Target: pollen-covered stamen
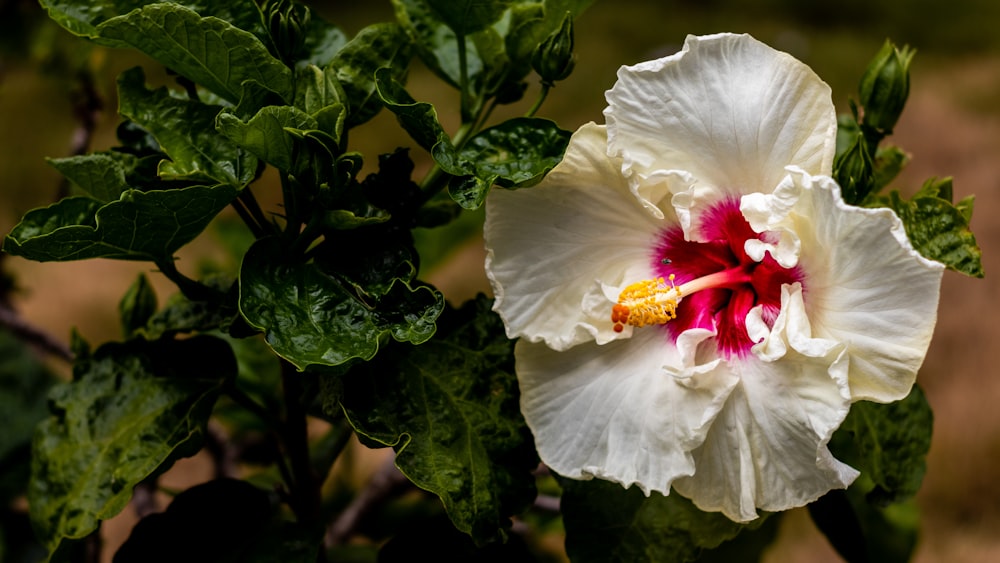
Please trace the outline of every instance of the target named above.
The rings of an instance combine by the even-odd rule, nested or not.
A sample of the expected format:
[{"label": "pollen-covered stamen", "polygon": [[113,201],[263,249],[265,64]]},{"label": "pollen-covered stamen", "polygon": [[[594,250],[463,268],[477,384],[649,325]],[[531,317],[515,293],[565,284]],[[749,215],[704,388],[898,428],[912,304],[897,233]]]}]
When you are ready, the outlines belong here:
[{"label": "pollen-covered stamen", "polygon": [[626,324],[636,327],[642,327],[656,324],[663,325],[676,318],[676,309],[682,298],[705,289],[731,287],[750,281],[750,274],[742,268],[738,267],[717,272],[691,280],[679,286],[674,285],[675,276],[671,274],[666,280],[662,277],[650,280],[645,280],[628,285],[620,293],[617,304],[612,306],[611,320],[614,324],[613,328],[614,332],[622,332]]},{"label": "pollen-covered stamen", "polygon": [[676,317],[676,308],[680,298],[680,293],[674,283],[674,275],[669,275],[669,283],[661,277],[653,280],[645,280],[631,284],[622,290],[619,296],[618,303],[612,307],[611,319],[614,324],[614,332],[623,332],[625,324],[637,327],[641,327],[654,324],[665,324]]}]

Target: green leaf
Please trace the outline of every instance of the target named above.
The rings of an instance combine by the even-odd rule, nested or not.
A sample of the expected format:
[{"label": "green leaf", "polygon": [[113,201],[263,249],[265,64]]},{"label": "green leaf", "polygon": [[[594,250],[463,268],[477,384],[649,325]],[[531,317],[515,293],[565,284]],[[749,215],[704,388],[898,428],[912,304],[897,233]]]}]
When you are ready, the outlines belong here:
[{"label": "green leaf", "polygon": [[910,159],[909,155],[898,147],[892,146],[877,149],[874,160],[873,183],[872,193],[877,193],[889,184],[902,170],[908,163]]},{"label": "green leaf", "polygon": [[105,204],[87,197],[69,197],[48,207],[29,211],[5,239],[3,249],[8,253],[39,261],[62,261],[99,258],[158,261],[169,260],[175,251],[195,238],[217,214],[235,198],[237,192],[232,186],[220,185],[212,187],[200,186],[164,191],[141,192],[133,189],[125,192],[120,200]]},{"label": "green leaf", "polygon": [[235,376],[235,363],[228,345],[215,338],[200,336],[183,341],[135,341],[125,344],[106,344],[74,367],[74,381],[55,387],[49,397],[53,414],[38,427],[33,444],[32,478],[27,491],[32,521],[38,535],[51,554],[68,540],[84,538],[97,528],[99,522],[117,514],[127,505],[135,484],[170,467],[176,459],[194,454],[200,447],[212,406],[225,379]]},{"label": "green leaf", "polygon": [[470,139],[462,149],[456,152],[449,144],[440,143],[434,147],[433,156],[440,166],[448,173],[458,177],[449,187],[452,197],[466,209],[477,209],[483,202],[490,187],[495,183],[508,188],[527,187],[537,184],[547,172],[560,162],[569,141],[570,132],[559,129],[553,121],[537,118],[515,118],[485,130]]},{"label": "green leaf", "polygon": [[499,20],[512,0],[425,0],[427,4],[443,22],[447,25],[458,35],[467,35],[486,28]]},{"label": "green leaf", "polygon": [[249,79],[264,84],[287,100],[291,99],[293,83],[291,70],[270,54],[264,44],[254,35],[216,17],[201,17],[195,11],[179,5],[163,3],[148,5],[122,16],[115,17],[96,26],[101,37],[131,45],[169,68],[231,102],[238,102],[242,93],[242,84]]},{"label": "green leaf", "polygon": [[283,171],[292,170],[296,153],[296,147],[300,138],[290,133],[287,129],[302,130],[315,130],[318,126],[316,119],[299,109],[288,106],[269,106],[263,108],[246,123],[231,113],[225,112],[219,114],[216,123],[218,131],[233,142],[269,164]]},{"label": "green leaf", "polygon": [[[967,198],[956,206],[951,203],[951,179],[940,181],[931,178],[922,189],[909,200],[904,200],[897,190],[876,199],[870,204],[888,207],[894,211],[902,221],[908,238],[918,252],[926,258],[943,263],[948,268],[972,277],[983,278],[982,253],[969,226],[972,209],[972,198]],[[948,199],[938,197],[941,189]],[[943,189],[940,184],[947,184]]]},{"label": "green leaf", "polygon": [[442,317],[439,337],[418,346],[398,346],[367,364],[358,365],[344,380],[342,406],[350,421],[368,444],[393,447],[397,451],[396,464],[403,473],[418,486],[439,495],[454,525],[480,544],[502,538],[510,524],[508,517],[525,509],[535,496],[534,478],[531,473],[538,463],[531,436],[519,411],[517,381],[513,371],[513,343],[504,336],[502,321],[490,309],[490,301],[482,297],[457,311],[451,310]]},{"label": "green leaf", "polygon": [[119,317],[124,337],[129,338],[138,330],[144,328],[157,309],[157,297],[146,275],[141,273],[119,302]]},{"label": "green leaf", "polygon": [[411,46],[409,38],[401,26],[394,23],[378,23],[364,28],[346,45],[338,52],[325,71],[333,74],[344,88],[348,111],[347,124],[349,128],[362,124],[372,118],[382,107],[381,99],[376,94],[375,71],[385,68],[391,78],[402,81],[405,77],[411,56]]},{"label": "green leaf", "polygon": [[561,505],[566,531],[566,549],[570,559],[577,563],[598,562],[669,561],[678,563],[696,560],[703,550],[714,548],[735,537],[745,528],[751,529],[762,524],[766,514],[748,526],[733,522],[720,513],[701,511],[689,501],[676,493],[666,496],[654,491],[647,497],[636,487],[625,489],[619,484],[603,480],[579,481],[564,479],[559,481],[564,490]]},{"label": "green leaf", "polygon": [[162,149],[172,160],[159,163],[160,177],[210,183],[225,183],[240,189],[255,178],[257,159],[215,131],[215,119],[222,107],[173,97],[165,87],[151,91],[146,89],[144,73],[141,68],[133,68],[123,73],[118,80],[120,114],[148,130],[156,139]]},{"label": "green leaf", "polygon": [[415,101],[398,81],[394,79],[390,70],[383,68],[375,72],[375,80],[379,96],[385,104],[387,108],[395,114],[400,124],[421,147],[430,152],[439,141],[445,143],[449,154],[454,152],[447,134],[439,123],[436,110],[430,103]]},{"label": "green leaf", "polygon": [[295,261],[275,239],[261,239],[250,248],[244,258],[240,278],[240,311],[250,325],[265,332],[268,343],[276,353],[303,370],[310,365],[336,366],[354,359],[371,359],[388,336],[402,342],[423,343],[435,333],[435,321],[443,308],[443,297],[433,289],[423,286],[412,288],[402,280],[394,282],[382,297],[365,300],[337,279],[323,272],[317,265]]},{"label": "green leaf", "polygon": [[[226,329],[238,314],[234,303],[227,299],[220,301],[196,301],[189,298],[180,291],[170,296],[162,308],[154,313],[137,333],[149,340],[159,339],[166,335],[185,334],[197,331],[204,332],[215,329]],[[221,295],[225,294],[233,287],[233,280],[228,276],[221,275],[207,277],[200,282]]]},{"label": "green leaf", "polygon": [[923,393],[918,386],[914,386],[909,395],[901,401],[885,404],[862,401],[853,404],[847,417],[831,441],[831,450],[835,456],[857,468],[875,484],[868,500],[881,504],[899,502],[912,496],[919,490],[926,468],[925,460],[930,444],[933,422],[932,411]]},{"label": "green leaf", "polygon": [[64,158],[47,159],[50,164],[71,181],[79,186],[94,198],[105,202],[117,200],[125,190],[130,189],[126,177],[126,172],[134,169],[137,165],[138,158],[131,154],[112,151],[108,151]]},{"label": "green leaf", "polygon": [[[99,37],[97,26],[108,20],[149,4],[149,0],[43,0],[39,1],[53,20],[74,34],[94,39],[97,43],[122,46],[117,42]],[[213,16],[225,20],[242,29],[255,32],[261,31],[257,9],[252,0],[197,0],[171,3],[187,7],[203,16]]]},{"label": "green leaf", "polygon": [[296,70],[296,84],[295,107],[309,114],[314,116],[321,111],[333,105],[342,105],[347,95],[332,70],[326,71],[314,65],[309,65]]},{"label": "green leaf", "polygon": [[5,329],[0,328],[0,503],[7,506],[13,498],[22,494],[27,486],[30,445],[35,426],[47,416],[47,392],[56,379],[29,347]]},{"label": "green leaf", "polygon": [[[424,0],[392,0],[398,21],[404,26],[415,45],[424,63],[441,78],[456,88],[460,88],[461,80],[457,36],[431,9]],[[466,36],[467,71],[470,82],[483,72],[484,66],[479,56],[472,38]]]},{"label": "green leaf", "polygon": [[325,67],[333,58],[347,43],[348,39],[342,30],[320,18],[314,11],[305,32],[304,48],[307,54],[303,60],[298,63],[303,66],[310,65]]}]

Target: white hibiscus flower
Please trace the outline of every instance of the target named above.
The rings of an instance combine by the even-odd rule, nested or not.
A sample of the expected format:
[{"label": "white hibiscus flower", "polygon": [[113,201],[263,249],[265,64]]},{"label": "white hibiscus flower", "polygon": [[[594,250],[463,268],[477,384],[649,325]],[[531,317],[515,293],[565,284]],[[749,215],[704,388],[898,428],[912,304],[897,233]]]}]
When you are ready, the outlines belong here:
[{"label": "white hibiscus flower", "polygon": [[522,409],[543,461],[562,476],[585,479],[596,477],[668,494],[671,487],[705,511],[720,511],[737,522],[755,519],[758,509],[777,511],[807,504],[832,489],[847,487],[859,473],[831,456],[827,443],[855,400],[895,401],[908,394],[927,349],[935,323],[942,265],[922,258],[911,246],[897,217],[888,209],[864,209],[846,205],[831,175],[837,122],[829,88],[804,64],[745,35],[690,37],[677,55],[620,69],[617,84],[608,92],[607,127],[588,124],[574,134],[564,159],[537,187],[518,191],[494,190],[487,201],[487,270],[508,335],[515,339]]}]

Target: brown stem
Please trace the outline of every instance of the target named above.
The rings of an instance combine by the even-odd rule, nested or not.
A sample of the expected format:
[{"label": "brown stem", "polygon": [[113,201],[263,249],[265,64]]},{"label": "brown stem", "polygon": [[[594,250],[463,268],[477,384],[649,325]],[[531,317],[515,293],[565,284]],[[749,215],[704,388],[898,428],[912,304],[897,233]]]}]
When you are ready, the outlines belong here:
[{"label": "brown stem", "polygon": [[59,341],[41,329],[30,324],[18,315],[14,310],[4,303],[0,303],[0,327],[5,327],[19,339],[35,346],[44,352],[71,363],[74,358],[73,353],[67,345]]},{"label": "brown stem", "polygon": [[388,459],[378,472],[374,474],[366,486],[340,514],[337,518],[328,528],[324,540],[325,546],[330,547],[343,544],[353,536],[359,524],[364,517],[382,502],[396,494],[409,484],[409,480],[395,467],[394,456]]},{"label": "brown stem", "polygon": [[303,403],[302,374],[297,372],[292,363],[282,360],[281,365],[281,375],[286,408],[286,415],[282,431],[283,440],[291,467],[293,482],[289,483],[290,505],[300,523],[311,523],[317,521],[320,515],[320,483],[312,468],[309,452],[306,414]]}]

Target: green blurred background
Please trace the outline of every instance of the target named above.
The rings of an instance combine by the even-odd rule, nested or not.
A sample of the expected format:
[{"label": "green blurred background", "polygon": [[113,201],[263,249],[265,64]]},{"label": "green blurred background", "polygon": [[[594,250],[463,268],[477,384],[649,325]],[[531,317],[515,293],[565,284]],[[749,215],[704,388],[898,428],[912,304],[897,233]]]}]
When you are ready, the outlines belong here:
[{"label": "green blurred background", "polygon": [[[1000,199],[1000,4],[995,0],[854,0],[807,2],[792,0],[598,0],[576,22],[577,65],[574,74],[555,88],[540,113],[570,130],[588,121],[602,122],[603,94],[614,83],[617,67],[676,52],[686,35],[725,31],[746,32],[803,60],[832,86],[837,107],[844,112],[866,63],[886,38],[918,49],[912,70],[911,100],[891,141],[912,153],[914,160],[894,186],[910,192],[929,176],[955,176],[956,197],[978,195],[973,226],[983,249],[987,280],[971,280],[952,273],[945,274],[937,334],[919,379],[936,413],[935,434],[924,487],[918,499],[924,521],[917,561],[1000,561],[1000,408],[1000,376],[1000,326],[994,320],[1000,288],[989,276],[996,272]],[[49,22],[37,4],[26,0],[0,0],[0,230],[6,233],[26,210],[53,202],[61,177],[43,161],[46,156],[66,156],[78,123],[72,108],[83,99],[80,69],[94,72],[93,89],[105,103],[90,148],[99,151],[114,145],[115,114],[114,79],[124,69],[141,63],[153,80],[168,80],[156,64],[132,52],[93,48]],[[26,318],[66,341],[73,326],[94,342],[118,337],[115,304],[138,272],[152,270],[148,265],[105,261],[41,265],[10,257],[3,264],[20,285],[16,304]],[[483,274],[479,216],[473,214],[442,235],[424,234],[426,277],[456,303],[488,287]],[[779,543],[768,553],[768,561],[838,561],[803,511],[795,511],[782,525]],[[309,2],[319,13],[352,35],[366,24],[393,18],[388,0]],[[377,154],[410,142],[386,112],[352,135],[352,143],[373,163]],[[455,129],[457,96],[416,63],[408,86],[416,98],[436,103],[446,128]],[[181,255],[180,269],[192,272],[209,263],[226,268],[236,267],[224,249],[225,227],[204,234]],[[524,113],[538,88],[534,84],[523,102],[498,112],[499,116]],[[255,191],[261,200],[275,202],[277,192],[268,176]],[[158,275],[152,275],[162,299],[171,289]],[[416,149],[419,172],[428,159]]]}]

